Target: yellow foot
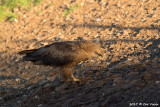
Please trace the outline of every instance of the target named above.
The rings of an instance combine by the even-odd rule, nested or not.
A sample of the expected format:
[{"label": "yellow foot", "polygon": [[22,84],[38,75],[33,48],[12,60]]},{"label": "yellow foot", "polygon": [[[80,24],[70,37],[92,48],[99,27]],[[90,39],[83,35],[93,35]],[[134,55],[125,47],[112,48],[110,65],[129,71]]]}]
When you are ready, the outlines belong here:
[{"label": "yellow foot", "polygon": [[73,79],[74,82],[79,82],[81,80],[74,78]]},{"label": "yellow foot", "polygon": [[73,81],[75,82],[79,82],[80,80],[75,78],[72,74]]}]

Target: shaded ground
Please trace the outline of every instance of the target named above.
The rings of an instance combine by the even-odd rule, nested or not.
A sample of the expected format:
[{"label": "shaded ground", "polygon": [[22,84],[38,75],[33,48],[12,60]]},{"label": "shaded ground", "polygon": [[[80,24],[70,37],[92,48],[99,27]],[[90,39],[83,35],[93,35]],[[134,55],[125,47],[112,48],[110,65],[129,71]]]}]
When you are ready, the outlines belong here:
[{"label": "shaded ground", "polygon": [[[91,0],[87,0],[83,1],[79,0],[71,0],[65,1],[61,0],[57,1],[51,0],[47,0],[30,10],[30,12],[23,10],[14,11],[21,15],[13,22],[1,22],[0,25],[0,75],[1,82],[0,83],[0,105],[6,107],[32,107],[75,106],[89,106],[93,107],[102,106],[122,107],[139,105],[159,106],[160,102],[160,47],[160,0],[145,0],[141,1],[137,0],[125,0],[121,1],[117,0],[101,0],[97,1]],[[61,83],[61,80],[59,74],[56,70],[49,67],[40,66],[36,66],[29,62],[20,61],[21,57],[17,55],[17,52],[24,49],[31,49],[43,46],[55,41],[78,40],[82,39],[89,40],[93,40],[101,43],[101,45],[105,53],[104,62],[100,62],[96,60],[92,59],[81,64],[75,68],[75,76],[82,80],[80,84]],[[65,17],[61,14],[69,7],[78,3],[79,7]]]}]

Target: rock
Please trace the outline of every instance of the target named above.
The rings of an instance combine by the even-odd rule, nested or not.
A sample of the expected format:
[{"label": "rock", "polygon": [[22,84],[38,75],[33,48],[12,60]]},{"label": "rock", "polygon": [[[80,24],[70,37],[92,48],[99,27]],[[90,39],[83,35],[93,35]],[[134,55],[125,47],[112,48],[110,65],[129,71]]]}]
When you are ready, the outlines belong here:
[{"label": "rock", "polygon": [[67,99],[62,105],[62,107],[70,107],[68,106],[72,104],[72,99]]},{"label": "rock", "polygon": [[38,107],[43,107],[44,105],[43,104],[39,104]]},{"label": "rock", "polygon": [[83,37],[77,37],[76,41],[77,40],[83,40]]},{"label": "rock", "polygon": [[141,75],[141,76],[144,81],[147,82],[147,83],[152,81],[153,79],[152,74],[150,72],[146,72]]},{"label": "rock", "polygon": [[100,36],[101,35],[96,35],[95,38],[99,38]]},{"label": "rock", "polygon": [[113,86],[120,85],[124,83],[124,79],[120,77],[118,78],[116,78],[113,82]]},{"label": "rock", "polygon": [[3,97],[0,97],[0,104],[4,102],[4,101]]},{"label": "rock", "polygon": [[122,75],[120,74],[116,74],[111,76],[113,77],[111,78],[115,79],[120,77]]},{"label": "rock", "polygon": [[136,74],[137,76],[138,72],[131,72],[127,74],[126,77],[129,78],[133,78],[133,80]]},{"label": "rock", "polygon": [[16,19],[13,20],[17,23],[19,21]]},{"label": "rock", "polygon": [[156,81],[156,85],[160,88],[160,81]]},{"label": "rock", "polygon": [[54,41],[58,41],[62,40],[58,37],[53,38],[56,40]]},{"label": "rock", "polygon": [[98,18],[95,20],[98,22],[103,20],[99,18]]},{"label": "rock", "polygon": [[21,80],[18,78],[17,77],[16,82],[19,82]]}]

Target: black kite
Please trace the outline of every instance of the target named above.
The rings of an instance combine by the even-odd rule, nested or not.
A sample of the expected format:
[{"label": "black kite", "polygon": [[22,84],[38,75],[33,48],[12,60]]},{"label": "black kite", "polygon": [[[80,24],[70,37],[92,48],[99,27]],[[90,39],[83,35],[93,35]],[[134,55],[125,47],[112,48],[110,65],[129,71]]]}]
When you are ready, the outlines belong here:
[{"label": "black kite", "polygon": [[89,59],[94,57],[97,58],[102,58],[103,52],[99,45],[90,41],[66,41],[64,42],[56,42],[49,45],[47,45],[38,49],[26,50],[19,52],[18,54],[22,55],[27,54],[22,58],[26,61],[31,61],[35,64],[38,65],[47,65],[60,68],[60,73],[62,77],[65,81],[70,81],[72,77],[73,81],[79,81],[79,79],[77,79],[73,76],[72,72],[73,68],[81,62]]}]

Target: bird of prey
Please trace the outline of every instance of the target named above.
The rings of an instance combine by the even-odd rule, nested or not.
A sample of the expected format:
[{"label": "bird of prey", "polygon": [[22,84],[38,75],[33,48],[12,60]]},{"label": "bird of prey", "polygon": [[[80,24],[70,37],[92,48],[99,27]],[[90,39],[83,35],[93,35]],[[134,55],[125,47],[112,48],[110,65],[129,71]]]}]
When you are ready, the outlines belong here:
[{"label": "bird of prey", "polygon": [[24,61],[30,61],[37,65],[43,65],[55,67],[59,67],[60,69],[60,74],[62,78],[63,78],[65,82],[68,82],[72,80],[75,81],[79,81],[79,79],[77,79],[73,76],[72,71],[74,67],[80,63],[80,62],[85,61],[91,58],[98,58],[101,60],[103,55],[103,51],[101,47],[97,44],[90,41],[86,41],[82,40],[84,41],[69,41],[59,42],[55,42],[49,45],[47,45],[38,49],[34,49],[21,51],[17,54],[22,55],[26,55],[22,57]]}]

